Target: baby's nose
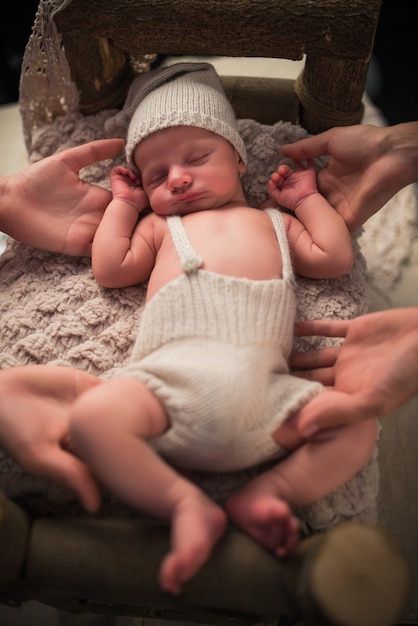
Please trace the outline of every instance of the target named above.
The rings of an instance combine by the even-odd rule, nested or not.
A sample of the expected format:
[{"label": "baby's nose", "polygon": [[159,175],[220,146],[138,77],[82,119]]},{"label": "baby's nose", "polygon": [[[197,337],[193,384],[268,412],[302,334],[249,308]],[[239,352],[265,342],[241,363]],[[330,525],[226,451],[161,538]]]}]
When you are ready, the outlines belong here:
[{"label": "baby's nose", "polygon": [[188,171],[184,168],[177,167],[170,170],[169,185],[171,190],[181,189],[189,186],[192,182],[192,178]]}]

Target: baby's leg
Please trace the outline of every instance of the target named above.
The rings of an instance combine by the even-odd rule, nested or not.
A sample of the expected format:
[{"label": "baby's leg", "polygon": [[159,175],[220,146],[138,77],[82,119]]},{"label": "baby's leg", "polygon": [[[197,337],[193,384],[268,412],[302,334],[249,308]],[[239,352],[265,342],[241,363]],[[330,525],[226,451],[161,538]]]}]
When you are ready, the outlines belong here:
[{"label": "baby's leg", "polygon": [[70,435],[75,451],[85,460],[105,486],[129,505],[160,517],[172,520],[172,540],[171,553],[164,559],[160,572],[160,583],[167,592],[178,593],[182,583],[194,575],[207,559],[224,530],[226,523],[225,512],[208,498],[194,485],[185,479],[158,456],[145,440],[163,433],[170,425],[166,412],[154,395],[139,381],[133,378],[115,378],[102,384],[83,394],[75,404],[70,419]]},{"label": "baby's leg", "polygon": [[191,578],[209,558],[214,547],[224,532],[227,524],[227,519],[225,511],[219,507],[200,490],[190,484],[194,491],[190,490],[188,495],[179,496],[173,515],[171,534],[171,551],[164,557],[160,570],[159,579],[161,586],[164,590],[174,594],[180,593],[182,584]]},{"label": "baby's leg", "polygon": [[[226,508],[234,522],[263,545],[282,556],[290,551],[298,540],[297,523],[289,507],[297,507],[310,504],[330,493],[348,480],[368,462],[374,449],[377,436],[377,424],[375,420],[366,420],[354,424],[319,433],[307,441],[274,467],[255,478],[241,491],[231,497],[227,503]],[[274,435],[274,439],[280,444],[280,428]],[[296,417],[293,424],[296,428]]]}]

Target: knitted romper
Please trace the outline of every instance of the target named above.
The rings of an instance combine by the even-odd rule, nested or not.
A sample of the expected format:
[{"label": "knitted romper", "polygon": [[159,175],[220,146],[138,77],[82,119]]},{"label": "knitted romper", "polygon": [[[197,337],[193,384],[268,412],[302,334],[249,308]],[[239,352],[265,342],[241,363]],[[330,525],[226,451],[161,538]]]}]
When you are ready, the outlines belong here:
[{"label": "knitted romper", "polygon": [[320,385],[289,375],[287,361],[292,345],[295,310],[295,284],[283,220],[278,210],[266,209],[273,223],[283,260],[283,278],[257,281],[217,274],[200,268],[202,260],[192,247],[180,216],[168,216],[167,223],[184,271],[181,276],[163,287],[145,307],[130,363],[120,375],[137,377],[158,397],[168,414],[172,426],[163,434],[148,441],[169,463],[186,468],[220,472],[241,470],[284,455],[286,451],[273,442],[271,433],[309,399],[324,388]]}]

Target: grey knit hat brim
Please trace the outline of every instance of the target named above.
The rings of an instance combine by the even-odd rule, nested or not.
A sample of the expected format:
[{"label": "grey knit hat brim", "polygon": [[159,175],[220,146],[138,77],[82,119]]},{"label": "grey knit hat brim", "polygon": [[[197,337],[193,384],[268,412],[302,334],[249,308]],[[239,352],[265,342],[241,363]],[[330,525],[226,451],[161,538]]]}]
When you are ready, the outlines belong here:
[{"label": "grey knit hat brim", "polygon": [[221,136],[231,143],[245,164],[247,160],[245,145],[239,133],[234,112],[225,94],[219,77],[211,64],[182,62],[145,73],[137,77],[130,88],[124,108],[124,113],[131,117],[126,140],[126,154],[128,163],[133,164],[133,154],[138,144],[147,136],[159,130],[175,126],[193,126],[207,130]]}]

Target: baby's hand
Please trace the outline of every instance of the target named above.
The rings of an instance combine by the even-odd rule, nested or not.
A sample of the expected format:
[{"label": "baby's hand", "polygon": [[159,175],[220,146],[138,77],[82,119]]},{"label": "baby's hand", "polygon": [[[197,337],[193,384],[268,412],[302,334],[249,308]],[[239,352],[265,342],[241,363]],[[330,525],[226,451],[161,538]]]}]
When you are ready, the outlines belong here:
[{"label": "baby's hand", "polygon": [[124,166],[116,166],[111,171],[110,176],[110,180],[113,194],[113,198],[118,198],[134,204],[138,211],[138,213],[149,207],[148,199],[143,189],[139,176],[131,169]]},{"label": "baby's hand", "polygon": [[276,172],[272,173],[268,186],[268,192],[271,198],[279,205],[294,211],[303,200],[310,195],[318,192],[316,177],[316,171],[312,161],[307,162],[306,169],[301,161],[295,161],[295,170],[292,170],[289,166],[284,164],[279,166]]}]

